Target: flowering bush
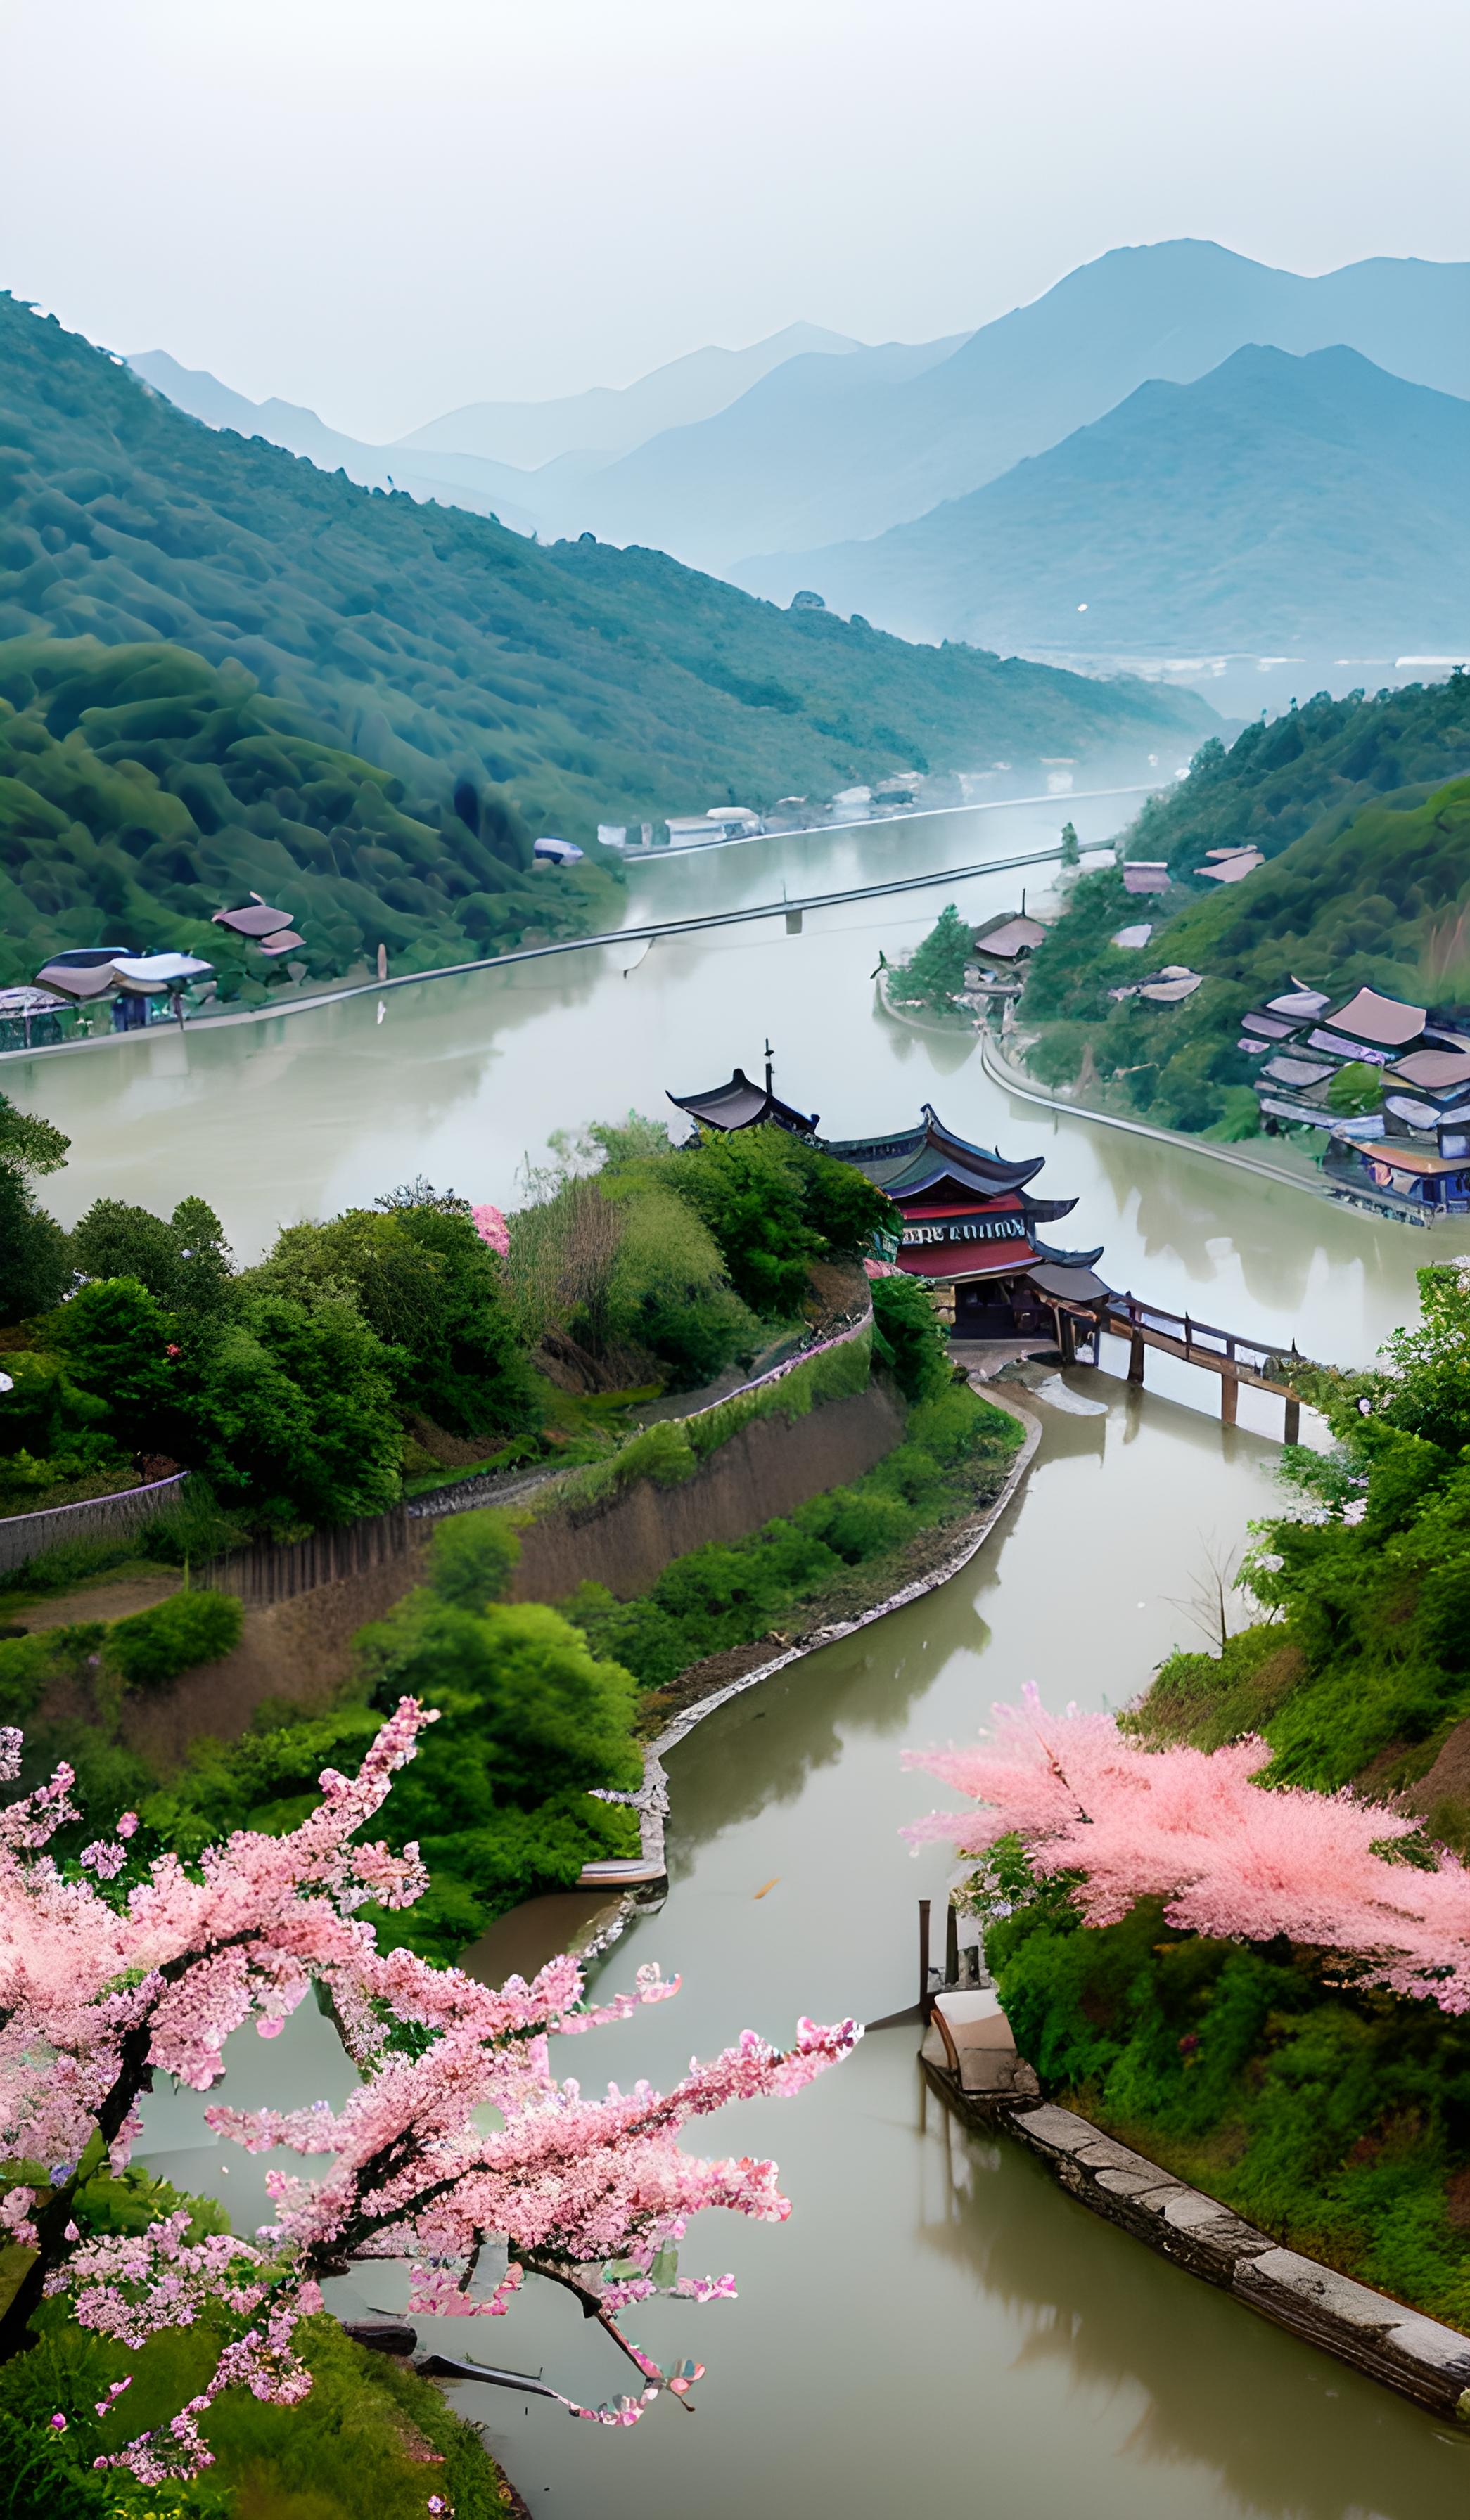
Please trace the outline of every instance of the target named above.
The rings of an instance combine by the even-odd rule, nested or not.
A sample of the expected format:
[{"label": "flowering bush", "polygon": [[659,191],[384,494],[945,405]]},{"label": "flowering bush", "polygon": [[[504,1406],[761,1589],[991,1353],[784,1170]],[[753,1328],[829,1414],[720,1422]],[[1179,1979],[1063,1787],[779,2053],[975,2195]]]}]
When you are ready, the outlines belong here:
[{"label": "flowering bush", "polygon": [[492,1204],[472,1205],[470,1214],[479,1238],[504,1260],[509,1258],[509,1232],[506,1218],[500,1208]]},{"label": "flowering bush", "polygon": [[[299,2318],[322,2308],[321,2281],[362,2259],[404,2259],[411,2272],[410,2311],[501,2316],[528,2272],[566,2285],[637,2368],[637,2392],[574,2413],[613,2425],[632,2422],[664,2388],[683,2395],[698,2368],[661,2369],[620,2327],[617,2311],[648,2284],[666,2287],[688,2215],[715,2204],[769,2222],[788,2214],[770,2161],[702,2161],[678,2149],[682,2127],[735,2098],[796,2092],[852,2047],[856,2026],[802,2024],[785,2053],[751,2033],[661,2095],[645,2084],[593,2100],[550,2073],[547,2040],[618,2020],[677,1991],[651,1968],[639,1970],[636,1992],[589,2008],[575,1963],[565,1958],[497,1991],[401,1950],[381,1953],[361,1907],[411,1905],[427,1884],[417,1848],[357,1842],[432,1716],[406,1697],[379,1732],[353,1778],[326,1770],[319,1806],[280,1837],[238,1831],[187,1868],[174,1854],[141,1861],[131,1814],[69,1867],[48,1852],[56,1831],[75,1821],[69,1769],[0,1812],[0,2154],[13,2168],[0,2207],[6,2238],[35,2252],[0,2325],[0,2351],[20,2351],[42,2295],[69,2296],[81,2326],[135,2349],[165,2328],[207,2326],[222,2341],[210,2376],[170,2419],[100,2457],[147,2484],[194,2473],[210,2461],[199,2421],[225,2388],[290,2406],[311,2386],[293,2335]],[[185,2216],[170,2213],[141,2231],[82,2237],[72,2211],[81,2184],[104,2158],[120,2171],[140,2131],[138,2102],[160,2070],[204,2092],[220,2081],[224,2042],[250,2019],[271,2039],[313,1985],[323,1989],[361,2081],[342,2108],[244,2111],[219,2102],[205,2113],[213,2131],[251,2150],[332,2156],[325,2177],[268,2176],[276,2220],[250,2238],[207,2232],[191,2240]],[[492,2285],[479,2280],[486,2249],[504,2249],[507,2269]],[[20,1735],[0,1734],[0,1774],[18,1774]]]}]

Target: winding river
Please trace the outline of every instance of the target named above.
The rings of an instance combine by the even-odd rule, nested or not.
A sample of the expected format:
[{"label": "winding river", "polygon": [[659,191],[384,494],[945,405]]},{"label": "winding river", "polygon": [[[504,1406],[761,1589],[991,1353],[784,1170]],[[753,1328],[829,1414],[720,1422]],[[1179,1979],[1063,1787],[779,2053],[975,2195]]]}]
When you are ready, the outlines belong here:
[{"label": "winding river", "polygon": [[[911,2506],[1070,2520],[1435,2520],[1465,2502],[1465,2445],[1439,2424],[1269,2326],[1088,2216],[1014,2146],[967,2140],[923,2091],[910,2029],[872,2034],[848,2064],[791,2103],[740,2108],[709,2133],[723,2148],[774,2150],[795,2211],[784,2228],[696,2228],[684,2252],[689,2270],[736,2272],[741,2298],[698,2312],[660,2304],[635,2328],[658,2353],[693,2352],[711,2367],[692,2413],[665,2400],[630,2433],[610,2434],[505,2392],[461,2391],[535,2512],[592,2520],[697,2511],[707,2520],[883,2520]],[[1350,1362],[1412,1311],[1414,1270],[1440,1245],[1306,1194],[1015,1101],[984,1078],[974,1049],[899,1029],[876,1008],[869,973],[930,925],[943,893],[809,914],[799,937],[775,923],[430,984],[277,1020],[6,1066],[5,1090],[72,1135],[71,1168],[48,1188],[63,1214],[105,1192],[161,1204],[201,1190],[247,1257],[290,1217],[324,1211],[419,1173],[507,1205],[552,1126],[642,1108],[758,1062],[768,1030],[782,1089],[842,1135],[901,1124],[926,1098],[963,1135],[1049,1157],[1042,1188],[1080,1198],[1059,1238],[1103,1243],[1110,1281],[1205,1319]],[[729,1703],[672,1755],[671,1895],[603,1963],[614,1983],[653,1957],[685,1976],[682,1996],[565,2056],[589,2082],[668,2076],[750,2022],[778,2037],[800,2011],[878,2017],[911,2000],[917,1896],[943,1892],[942,1852],[910,1858],[897,1831],[934,1794],[898,1765],[900,1748],[963,1734],[1031,1678],[1049,1698],[1120,1704],[1190,1627],[1187,1597],[1210,1549],[1227,1550],[1271,1498],[1280,1406],[1246,1394],[1235,1430],[1206,1415],[1215,1385],[1150,1356],[1147,1393],[1081,1372],[1071,1378],[1083,1412],[1052,1410],[1028,1486],[972,1565],[938,1594]],[[1107,836],[1128,805],[1101,798],[757,844],[631,876],[629,920],[795,894],[1042,844],[1070,810],[1085,841]],[[511,2320],[444,2344],[535,2370],[594,2401],[621,2389],[624,2369],[561,2297],[532,2286]],[[150,2108],[149,2158],[258,2221],[260,2166],[204,2140],[195,2099],[161,2093]],[[299,2098],[342,2087],[326,2025],[303,2012],[276,2044],[232,2043],[231,2096]],[[960,898],[975,914],[1014,902],[1015,876],[972,878]],[[398,2301],[386,2269],[363,2301]]]}]

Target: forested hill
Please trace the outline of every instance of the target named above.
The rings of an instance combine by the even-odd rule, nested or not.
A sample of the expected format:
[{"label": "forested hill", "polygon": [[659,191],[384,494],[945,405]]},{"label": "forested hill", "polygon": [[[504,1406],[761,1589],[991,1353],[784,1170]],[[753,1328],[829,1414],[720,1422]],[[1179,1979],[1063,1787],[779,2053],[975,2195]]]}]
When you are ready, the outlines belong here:
[{"label": "forested hill", "polygon": [[499,783],[532,825],[586,837],[596,820],[651,819],[727,799],[759,806],[784,792],[822,793],[896,767],[975,768],[996,754],[1068,753],[1206,731],[1214,719],[1200,700],[1135,684],[1101,684],[961,648],[927,650],[812,612],[787,614],[648,552],[620,553],[588,542],[541,548],[479,517],[359,488],[267,444],[206,428],[155,395],[119,362],[6,296],[0,296],[0,636],[93,634],[107,642],[172,641],[218,665],[236,658],[270,697],[301,705],[354,752],[421,788],[471,774]]},{"label": "forested hill", "polygon": [[[1363,984],[1445,1010],[1470,1007],[1470,676],[1432,686],[1333,702],[1324,697],[1269,726],[1248,728],[1228,753],[1217,743],[1203,748],[1186,783],[1149,806],[1125,837],[1128,857],[1169,861],[1173,881],[1168,894],[1140,901],[1112,870],[1084,877],[1030,967],[1021,1013],[1033,1037],[1027,1061],[1045,1082],[1064,1085],[1085,1071],[1113,1105],[1182,1130],[1239,1138],[1258,1126],[1253,1061],[1237,1048],[1242,1012],[1299,978],[1343,1000]],[[1204,986],[1178,1005],[1109,996],[1172,964],[1203,974]],[[1269,862],[1226,888],[1197,879],[1208,850],[1237,843],[1261,846]],[[1153,925],[1145,953],[1117,946],[1115,935],[1140,919]]]},{"label": "forested hill", "polygon": [[1193,874],[1213,846],[1256,846],[1270,858],[1320,822],[1328,838],[1365,803],[1398,790],[1409,806],[1447,780],[1470,772],[1470,677],[1457,673],[1445,680],[1366,697],[1360,690],[1336,699],[1324,693],[1271,721],[1249,724],[1228,748],[1216,737],[1200,748],[1185,781],[1150,799],[1125,836],[1124,851],[1128,858],[1168,861],[1176,878]]}]

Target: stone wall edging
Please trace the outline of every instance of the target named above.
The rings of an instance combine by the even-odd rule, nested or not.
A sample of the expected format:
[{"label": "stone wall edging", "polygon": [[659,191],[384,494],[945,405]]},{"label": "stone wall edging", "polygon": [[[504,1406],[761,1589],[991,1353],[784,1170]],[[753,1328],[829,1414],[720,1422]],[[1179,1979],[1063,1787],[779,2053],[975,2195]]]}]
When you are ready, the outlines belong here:
[{"label": "stone wall edging", "polygon": [[1222,2204],[1126,2146],[1070,2108],[1042,2100],[984,2099],[956,2091],[953,2078],[926,2061],[925,2070],[949,2104],[988,2129],[1001,2128],[1040,2157],[1068,2191],[1113,2225],[1283,2328],[1443,2418],[1470,2422],[1470,2338],[1348,2275],[1289,2249]]},{"label": "stone wall edging", "polygon": [[1158,1143],[1187,1154],[1200,1155],[1235,1170],[1247,1172],[1312,1196],[1332,1198],[1332,1192],[1322,1181],[1307,1179],[1205,1140],[1074,1102],[1045,1090],[1003,1058],[986,1028],[979,1033],[983,1068],[988,1079],[1019,1098],[1053,1111]]}]

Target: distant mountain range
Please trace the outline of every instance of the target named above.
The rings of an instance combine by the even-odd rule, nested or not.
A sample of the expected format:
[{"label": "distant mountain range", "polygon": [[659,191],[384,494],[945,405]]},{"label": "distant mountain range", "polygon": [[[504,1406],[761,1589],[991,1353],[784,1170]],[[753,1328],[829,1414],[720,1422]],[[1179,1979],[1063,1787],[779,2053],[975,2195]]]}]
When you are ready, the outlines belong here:
[{"label": "distant mountain range", "polygon": [[734,351],[711,345],[663,366],[623,389],[597,387],[573,396],[542,402],[473,402],[411,432],[400,441],[402,447],[453,454],[467,452],[525,469],[538,469],[562,456],[599,451],[606,460],[625,453],[661,431],[699,423],[723,410],[774,369],[801,355],[841,356],[863,346],[851,338],[801,321],[745,349]]},{"label": "distant mountain range", "polygon": [[716,418],[654,441],[587,480],[577,522],[615,541],[651,540],[689,562],[755,583],[756,575],[737,564],[747,556],[802,549],[878,532],[980,486],[1108,412],[1150,379],[1189,382],[1252,341],[1301,353],[1344,342],[1398,376],[1455,394],[1470,394],[1470,266],[1375,259],[1313,280],[1266,268],[1212,244],[1182,241],[1112,252],[1073,273],[1036,301],[978,330],[941,360],[903,377],[865,379],[850,361],[803,361],[775,371]]},{"label": "distant mountain range", "polygon": [[1302,354],[1344,343],[1404,381],[1470,396],[1470,265],[1381,258],[1311,279],[1261,265],[1211,243],[1183,240],[1111,252],[1074,272],[1038,299],[972,333],[926,343],[868,345],[799,323],[743,351],[704,348],[620,390],[603,388],[546,403],[470,405],[420,428],[394,447],[372,447],[326,427],[313,412],[274,400],[258,405],[155,350],[130,363],[159,390],[210,425],[263,435],[369,486],[387,484],[498,517],[517,530],[645,543],[756,587],[771,583],[768,556],[876,535],[980,487],[1107,414],[1148,381],[1192,382],[1252,342]]},{"label": "distant mountain range", "polygon": [[340,469],[362,487],[399,488],[415,498],[467,508],[473,513],[498,515],[502,522],[528,535],[542,520],[521,502],[527,481],[515,468],[467,453],[447,458],[429,450],[408,454],[394,446],[374,446],[329,428],[314,411],[274,398],[257,404],[220,382],[209,371],[185,369],[165,351],[156,350],[129,358],[132,370],[174,406],[215,428],[234,430],[246,438],[258,436],[330,472]]},{"label": "distant mountain range", "polygon": [[[133,355],[127,363],[157,391],[207,425],[260,437],[368,487],[397,487],[412,496],[492,515],[517,531],[555,536],[578,533],[601,495],[589,487],[622,453],[649,438],[661,449],[679,443],[691,424],[712,415],[777,371],[791,378],[785,392],[808,400],[830,390],[839,364],[849,397],[920,372],[950,354],[967,336],[955,335],[930,343],[870,346],[799,323],[741,352],[709,347],[670,364],[624,389],[598,388],[554,403],[468,405],[389,446],[360,441],[326,425],[313,410],[275,398],[256,404],[205,370],[188,370],[162,349]],[[631,476],[634,493],[641,474],[635,462]],[[629,495],[620,478],[613,497]]]},{"label": "distant mountain range", "polygon": [[1468,648],[1470,629],[1470,401],[1401,381],[1345,346],[1295,357],[1277,348],[1250,346],[1192,383],[1146,382],[1107,416],[984,487],[872,540],[776,560],[748,575],[758,590],[778,597],[807,585],[844,612],[856,610],[908,638],[957,639],[1011,650],[1167,653],[1388,640],[1391,652]]}]

